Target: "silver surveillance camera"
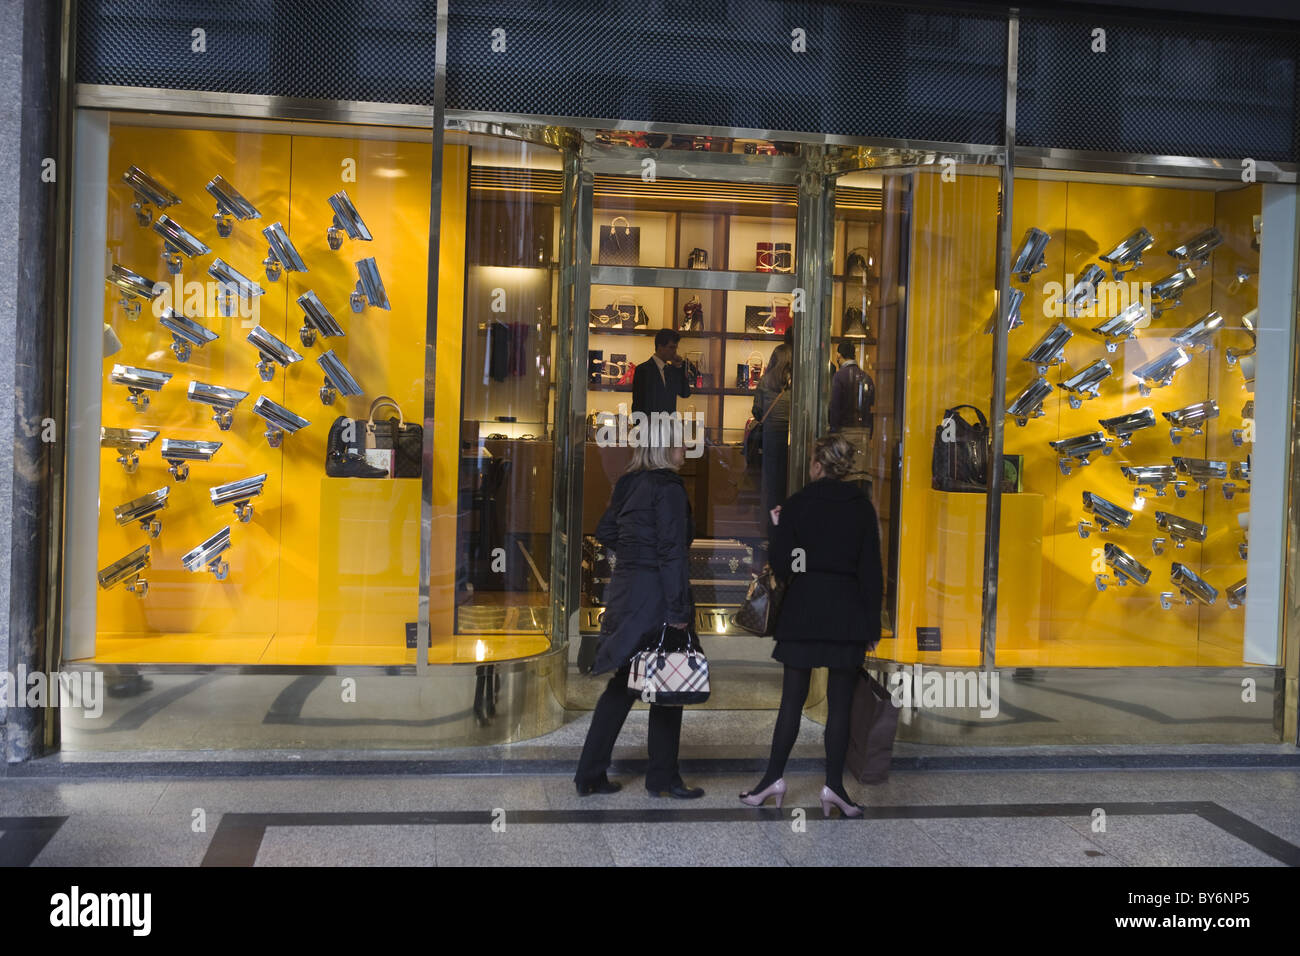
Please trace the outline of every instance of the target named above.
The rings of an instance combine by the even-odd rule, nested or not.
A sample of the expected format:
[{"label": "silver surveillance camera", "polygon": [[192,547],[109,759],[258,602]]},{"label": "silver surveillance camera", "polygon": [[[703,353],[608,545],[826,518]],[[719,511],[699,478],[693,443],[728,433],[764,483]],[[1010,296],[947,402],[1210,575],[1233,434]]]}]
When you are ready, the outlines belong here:
[{"label": "silver surveillance camera", "polygon": [[161,444],[160,453],[162,458],[169,462],[169,471],[179,483],[187,479],[189,472],[189,461],[210,461],[219,449],[223,446],[223,442],[164,439]]},{"label": "silver surveillance camera", "polygon": [[341,191],[329,197],[328,201],[334,213],[333,223],[327,230],[327,241],[332,251],[341,248],[344,235],[354,240],[365,241],[371,240],[372,236],[345,190]]},{"label": "silver surveillance camera", "polygon": [[275,283],[284,270],[292,272],[305,272],[309,271],[281,223],[277,221],[261,231],[268,242],[268,253],[263,262],[268,280]]},{"label": "silver surveillance camera", "polygon": [[316,359],[324,374],[324,384],[320,391],[320,397],[323,405],[332,405],[337,395],[348,397],[362,395],[363,391],[356,380],[332,350],[328,350]]},{"label": "silver surveillance camera", "polygon": [[260,325],[251,330],[246,340],[258,350],[260,359],[256,367],[263,381],[268,382],[273,381],[276,363],[287,370],[289,365],[302,361],[303,356],[273,334]]},{"label": "silver surveillance camera", "polygon": [[192,380],[186,392],[190,401],[211,406],[214,410],[213,419],[221,430],[225,431],[231,428],[233,420],[233,411],[248,396],[248,392],[221,386],[213,385]]},{"label": "silver surveillance camera", "polygon": [[210,489],[210,499],[213,505],[217,507],[233,504],[236,516],[241,523],[248,523],[253,516],[254,510],[251,500],[262,495],[268,474],[265,473],[223,484]]},{"label": "silver surveillance camera", "polygon": [[309,290],[298,297],[297,301],[304,313],[304,323],[299,332],[301,342],[304,348],[312,346],[315,342],[317,334],[325,338],[345,336],[341,327],[313,290]]},{"label": "silver surveillance camera", "polygon": [[261,395],[255,403],[253,411],[267,422],[268,428],[264,434],[270,447],[280,447],[285,433],[292,435],[302,428],[311,425],[310,421]]},{"label": "silver surveillance camera", "polygon": [[233,232],[233,220],[245,221],[260,218],[260,211],[250,202],[231,184],[218,174],[207,184],[206,189],[215,199],[217,210],[213,217],[217,224],[218,235],[223,238],[228,238]]},{"label": "silver surveillance camera", "polygon": [[161,530],[161,522],[157,515],[168,506],[168,502],[170,486],[165,486],[114,508],[114,515],[119,525],[124,526],[134,522],[139,522],[142,528],[152,538],[157,538]]},{"label": "silver surveillance camera", "polygon": [[101,589],[108,590],[119,584],[124,584],[127,591],[134,593],[137,597],[142,599],[148,594],[148,583],[141,573],[150,566],[151,545],[145,544],[127,555],[98,572],[98,582]]},{"label": "silver surveillance camera", "polygon": [[392,310],[377,268],[376,260],[372,257],[356,261],[359,278],[356,287],[350,298],[351,307],[354,313],[360,313],[367,304],[386,310]]},{"label": "silver surveillance camera", "polygon": [[110,372],[110,380],[112,384],[125,386],[128,390],[128,402],[140,412],[145,411],[149,405],[148,391],[158,392],[173,377],[171,373],[122,365],[114,365]]},{"label": "silver surveillance camera", "polygon": [[180,198],[151,176],[135,165],[131,165],[123,175],[123,181],[133,190],[136,198],[132,205],[140,225],[146,227],[151,223],[153,214],[150,205],[162,210],[181,203]]}]

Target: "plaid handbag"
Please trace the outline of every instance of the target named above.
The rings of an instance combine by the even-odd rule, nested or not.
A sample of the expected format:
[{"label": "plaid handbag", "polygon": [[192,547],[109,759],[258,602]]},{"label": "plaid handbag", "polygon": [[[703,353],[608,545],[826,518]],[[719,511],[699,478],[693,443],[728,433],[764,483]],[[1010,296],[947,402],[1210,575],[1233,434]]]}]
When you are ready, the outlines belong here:
[{"label": "plaid handbag", "polygon": [[696,636],[686,631],[685,650],[669,650],[664,646],[669,628],[665,622],[655,646],[635,654],[630,661],[628,688],[650,703],[673,706],[703,703],[710,696],[709,665]]}]

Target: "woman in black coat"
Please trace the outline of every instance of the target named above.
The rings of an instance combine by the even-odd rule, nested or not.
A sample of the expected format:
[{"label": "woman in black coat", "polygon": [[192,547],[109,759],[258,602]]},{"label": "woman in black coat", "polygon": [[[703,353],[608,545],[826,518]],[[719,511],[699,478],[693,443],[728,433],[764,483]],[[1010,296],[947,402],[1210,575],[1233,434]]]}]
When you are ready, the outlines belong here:
[{"label": "woman in black coat", "polygon": [[[689,585],[688,552],[693,533],[691,510],[684,484],[677,471],[685,458],[680,436],[674,445],[670,421],[648,444],[635,448],[630,468],[617,482],[608,508],[598,525],[596,537],[611,553],[612,573],[593,673],[614,672],[595,709],[574,779],[579,795],[616,792],[621,786],[607,779],[614,744],[637,695],[627,687],[631,659],[641,648],[647,634],[660,634],[664,625],[685,631],[695,616]],[[703,796],[703,789],[685,787],[677,762],[683,708],[650,703],[646,789],[653,795],[691,799]]]},{"label": "woman in black coat", "polygon": [[826,776],[821,798],[824,814],[837,805],[845,816],[861,816],[861,808],[851,801],[843,785],[843,769],[848,746],[850,709],[857,672],[868,650],[879,641],[883,582],[878,524],[873,506],[858,488],[841,480],[852,470],[854,448],[844,437],[832,434],[817,441],[810,465],[811,482],[774,511],[769,556],[773,571],[787,586],[775,628],[776,647],[772,656],[784,664],[783,689],[767,771],[757,786],[740,797],[753,807],[774,796],[779,808],[785,792],[784,767],[799,733],[802,708],[809,690],[812,667],[829,667],[827,692],[828,714],[825,730]]}]

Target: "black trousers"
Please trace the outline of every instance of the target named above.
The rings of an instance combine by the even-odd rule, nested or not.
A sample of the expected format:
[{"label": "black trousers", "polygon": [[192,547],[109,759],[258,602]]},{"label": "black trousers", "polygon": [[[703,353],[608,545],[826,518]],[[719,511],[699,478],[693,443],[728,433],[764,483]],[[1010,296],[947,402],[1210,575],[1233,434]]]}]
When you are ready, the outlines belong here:
[{"label": "black trousers", "polygon": [[[627,687],[630,665],[624,664],[610,679],[595,708],[574,779],[579,784],[593,782],[606,773],[611,763],[613,747],[631,708],[639,698]],[[682,714],[681,706],[665,706],[651,703],[650,707],[648,737],[649,764],[646,775],[646,789],[651,790],[665,790],[681,782],[678,759]]]}]

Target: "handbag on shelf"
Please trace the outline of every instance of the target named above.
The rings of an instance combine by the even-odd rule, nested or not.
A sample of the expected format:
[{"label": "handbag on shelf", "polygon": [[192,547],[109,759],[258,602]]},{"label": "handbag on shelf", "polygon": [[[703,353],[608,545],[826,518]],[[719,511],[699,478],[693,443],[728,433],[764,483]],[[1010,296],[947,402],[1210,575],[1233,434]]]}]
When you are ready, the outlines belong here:
[{"label": "handbag on shelf", "polygon": [[767,307],[759,306],[746,306],[745,311],[744,329],[746,333],[755,333],[771,335],[783,335],[792,323],[792,301],[786,297],[772,297]]},{"label": "handbag on shelf", "polygon": [[[409,478],[420,477],[422,469],[423,430],[421,425],[405,422],[399,405],[390,397],[380,395],[373,401],[367,419],[357,420],[340,417],[332,425],[327,441],[326,474],[333,477],[370,477]],[[384,406],[395,410],[398,415],[387,420],[375,419],[376,412]],[[357,463],[362,462],[369,466],[368,474]]]},{"label": "handbag on shelf", "polygon": [[701,301],[697,295],[693,295],[683,306],[683,316],[678,331],[690,333],[704,331],[704,315]]},{"label": "handbag on shelf", "polygon": [[708,257],[708,252],[701,248],[696,247],[691,250],[688,257],[688,268],[692,270],[709,270]]},{"label": "handbag on shelf", "polygon": [[864,310],[856,307],[851,306],[845,309],[842,320],[841,337],[863,339],[865,344],[872,345],[877,343],[876,335],[871,328]]},{"label": "handbag on shelf", "polygon": [[874,257],[866,247],[856,247],[848,252],[846,263],[846,276],[860,278],[865,282],[868,278],[873,278],[871,271],[874,264]]},{"label": "handbag on shelf", "polygon": [[[990,433],[986,417],[979,408],[969,405],[959,405],[945,410],[943,420],[936,428],[932,460],[932,487],[936,490],[951,492],[986,492],[987,486]],[[969,423],[959,413],[961,409],[970,409],[976,414],[977,423]],[[951,437],[945,441],[946,433]]]},{"label": "handbag on shelf", "polygon": [[761,572],[753,577],[741,607],[734,616],[734,621],[737,626],[758,636],[772,636],[784,591],[784,587],[777,578],[770,566],[765,565]]},{"label": "handbag on shelf", "polygon": [[644,309],[638,305],[630,294],[622,294],[617,296],[603,308],[590,310],[589,327],[599,329],[617,329],[630,330],[635,328],[648,326],[649,318]]},{"label": "handbag on shelf", "polygon": [[599,242],[599,265],[634,266],[640,265],[640,228],[632,226],[626,217],[619,216],[614,218],[609,225],[600,227]]},{"label": "handbag on shelf", "polygon": [[697,636],[690,632],[673,629],[677,634],[685,634],[685,640],[671,645],[667,643],[669,625],[665,622],[656,642],[652,631],[647,636],[649,646],[631,657],[627,687],[648,702],[669,706],[677,706],[704,703],[710,696],[709,663],[701,648]]}]

